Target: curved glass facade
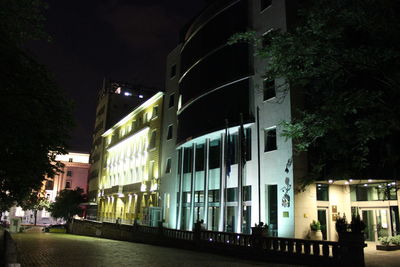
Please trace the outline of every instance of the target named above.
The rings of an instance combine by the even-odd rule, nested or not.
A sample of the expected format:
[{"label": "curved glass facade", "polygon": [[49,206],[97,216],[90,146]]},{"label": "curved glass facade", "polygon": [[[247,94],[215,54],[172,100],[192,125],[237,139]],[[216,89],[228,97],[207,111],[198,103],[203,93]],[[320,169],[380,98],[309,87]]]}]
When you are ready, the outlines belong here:
[{"label": "curved glass facade", "polygon": [[209,9],[205,10],[198,18],[189,29],[186,40],[181,51],[181,72],[179,87],[182,108],[178,116],[179,121],[177,142],[180,143],[207,133],[225,128],[225,119],[229,121],[230,126],[239,125],[241,113],[245,122],[253,121],[250,112],[249,100],[250,100],[249,79],[245,79],[254,73],[249,62],[250,50],[248,44],[227,45],[227,41],[234,33],[246,31],[248,24],[248,6],[247,1],[224,1],[224,5],[221,5],[217,8],[213,7],[213,12]]}]

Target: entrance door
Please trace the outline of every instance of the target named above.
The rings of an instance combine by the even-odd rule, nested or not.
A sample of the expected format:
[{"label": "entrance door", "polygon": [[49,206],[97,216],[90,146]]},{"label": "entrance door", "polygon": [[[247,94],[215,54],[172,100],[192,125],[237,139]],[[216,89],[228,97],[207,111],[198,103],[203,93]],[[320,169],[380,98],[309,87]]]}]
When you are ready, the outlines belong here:
[{"label": "entrance door", "polygon": [[362,219],[366,225],[365,234],[365,241],[377,241],[379,237],[387,236],[391,236],[391,232],[390,214],[388,208],[375,208],[371,209],[361,209]]},{"label": "entrance door", "polygon": [[326,208],[318,208],[318,221],[320,222],[321,226],[321,231],[323,236],[323,240],[328,240],[328,233],[327,229],[329,229],[328,226],[328,221],[327,217],[328,213],[328,209]]}]

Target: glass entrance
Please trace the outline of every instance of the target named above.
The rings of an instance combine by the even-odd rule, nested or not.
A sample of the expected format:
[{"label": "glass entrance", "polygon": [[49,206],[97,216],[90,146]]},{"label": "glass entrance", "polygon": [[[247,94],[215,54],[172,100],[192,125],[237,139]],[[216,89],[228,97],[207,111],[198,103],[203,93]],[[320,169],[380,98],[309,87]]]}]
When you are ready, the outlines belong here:
[{"label": "glass entrance", "polygon": [[328,240],[328,235],[327,228],[328,230],[327,221],[327,209],[323,208],[325,209],[318,209],[318,221],[320,222],[321,226],[321,231],[323,236],[323,240]]},{"label": "glass entrance", "polygon": [[380,209],[379,207],[374,209],[361,209],[362,219],[366,225],[366,228],[364,232],[366,241],[377,241],[379,237],[390,236],[392,232],[391,230],[391,226],[389,209],[387,208]]}]

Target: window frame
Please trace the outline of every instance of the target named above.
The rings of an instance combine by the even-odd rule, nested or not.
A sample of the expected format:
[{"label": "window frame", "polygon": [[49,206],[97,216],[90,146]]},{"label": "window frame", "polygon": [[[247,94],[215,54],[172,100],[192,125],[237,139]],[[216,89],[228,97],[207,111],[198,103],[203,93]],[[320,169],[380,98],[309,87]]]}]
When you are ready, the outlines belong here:
[{"label": "window frame", "polygon": [[168,125],[167,131],[167,135],[166,140],[168,141],[173,139],[173,124],[169,124],[171,125]]}]

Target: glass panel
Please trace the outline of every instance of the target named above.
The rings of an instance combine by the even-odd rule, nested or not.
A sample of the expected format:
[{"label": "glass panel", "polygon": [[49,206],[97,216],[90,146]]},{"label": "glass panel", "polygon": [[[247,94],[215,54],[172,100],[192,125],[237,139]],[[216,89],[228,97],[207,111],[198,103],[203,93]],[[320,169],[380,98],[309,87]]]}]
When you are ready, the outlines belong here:
[{"label": "glass panel", "polygon": [[194,207],[194,215],[193,219],[194,219],[193,223],[196,223],[198,221],[204,220],[204,207],[200,206],[202,207]]},{"label": "glass panel", "polygon": [[208,202],[219,202],[219,190],[209,190],[208,198]]},{"label": "glass panel", "polygon": [[219,168],[220,162],[220,140],[214,140],[210,142],[209,160],[209,168],[211,169],[215,168]]},{"label": "glass panel", "polygon": [[228,206],[227,209],[226,227],[226,232],[235,232],[236,228],[237,212],[237,207],[235,206]]},{"label": "glass panel", "polygon": [[277,195],[277,185],[268,185],[268,221],[270,236],[277,236],[278,230],[278,207],[277,202],[278,204]]},{"label": "glass panel", "polygon": [[374,224],[373,211],[371,210],[363,210],[362,213],[362,219],[366,225],[366,228],[364,232],[365,240],[368,241],[375,241],[374,228],[375,230]]},{"label": "glass panel", "polygon": [[251,206],[244,206],[243,209],[243,219],[242,232],[246,234],[250,234],[251,233],[250,228],[251,230]]},{"label": "glass panel", "polygon": [[204,170],[204,145],[197,145],[196,150],[196,160],[195,167],[196,171],[199,171]]},{"label": "glass panel", "polygon": [[244,186],[243,189],[243,201],[250,201],[252,200],[251,191],[251,186]]},{"label": "glass panel", "polygon": [[376,222],[378,238],[381,237],[385,237],[390,235],[388,220],[388,213],[386,209],[377,209],[379,210],[375,210],[376,216]]},{"label": "glass panel", "polygon": [[319,221],[321,225],[321,229],[323,236],[323,240],[327,240],[327,217],[326,209],[318,209],[318,221]]},{"label": "glass panel", "polygon": [[325,184],[317,184],[317,200],[322,201],[329,201],[329,185]]},{"label": "glass panel", "polygon": [[189,229],[190,211],[190,207],[182,207],[182,211],[181,224],[181,228],[182,230],[186,230]]},{"label": "glass panel", "polygon": [[400,233],[400,228],[399,211],[398,206],[392,206],[391,208],[390,206],[391,218],[392,226],[392,230],[393,236],[395,235],[399,235]]},{"label": "glass panel", "polygon": [[214,231],[218,231],[219,210],[219,207],[209,207],[208,210],[208,221],[207,226],[208,230]]},{"label": "glass panel", "polygon": [[227,188],[227,202],[233,202],[237,201],[238,189],[239,188]]}]

